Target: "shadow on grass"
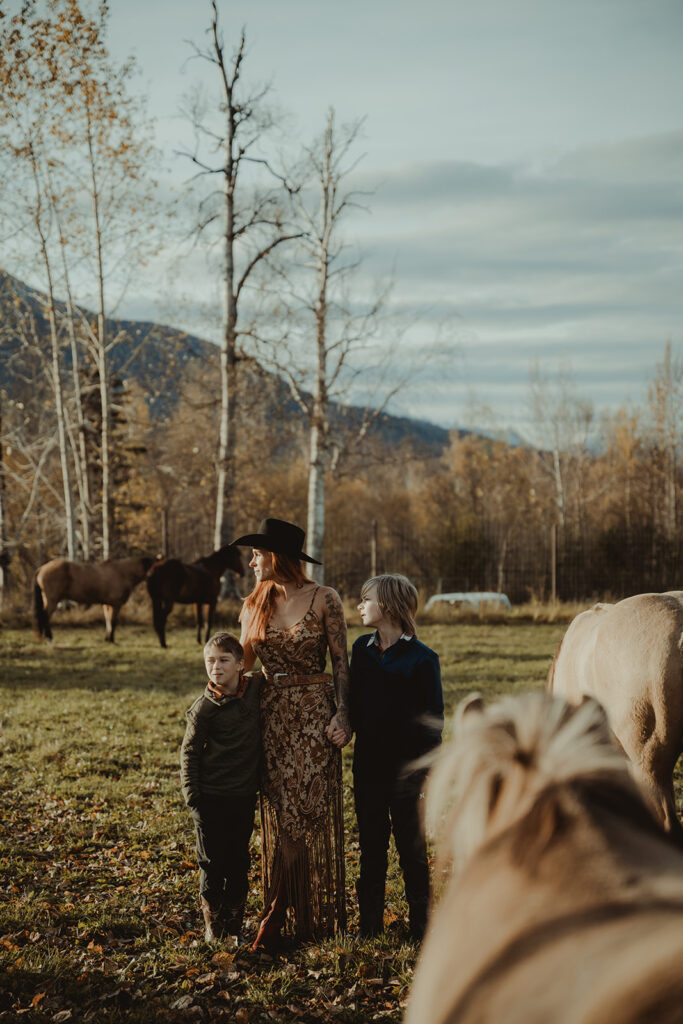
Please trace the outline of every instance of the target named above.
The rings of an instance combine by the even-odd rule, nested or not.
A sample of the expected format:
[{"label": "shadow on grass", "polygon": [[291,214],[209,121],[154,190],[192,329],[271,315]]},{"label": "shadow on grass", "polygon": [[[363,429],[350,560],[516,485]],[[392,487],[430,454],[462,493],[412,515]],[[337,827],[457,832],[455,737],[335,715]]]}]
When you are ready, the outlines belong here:
[{"label": "shadow on grass", "polygon": [[[495,659],[497,663],[503,662],[526,663],[536,663],[541,662],[547,659],[548,655],[542,652],[506,652],[498,650],[495,654]],[[475,648],[459,652],[458,657],[459,662],[471,662],[481,663],[482,659],[486,654],[485,650]]]},{"label": "shadow on grass", "polygon": [[202,690],[205,682],[201,645],[183,631],[184,636],[171,637],[168,649],[161,649],[152,630],[140,625],[133,625],[123,629],[115,644],[106,643],[96,626],[71,627],[55,634],[54,642],[37,641],[29,630],[4,629],[0,635],[0,689],[6,692],[43,691],[50,693],[79,690],[98,692],[130,690],[140,693],[162,692],[170,695]]}]

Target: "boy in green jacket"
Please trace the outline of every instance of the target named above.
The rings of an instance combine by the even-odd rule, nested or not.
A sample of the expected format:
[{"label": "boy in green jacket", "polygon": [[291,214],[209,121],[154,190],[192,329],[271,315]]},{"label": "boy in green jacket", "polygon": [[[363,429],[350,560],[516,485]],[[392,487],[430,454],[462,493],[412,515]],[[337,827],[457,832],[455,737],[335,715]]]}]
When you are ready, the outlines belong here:
[{"label": "boy in green jacket", "polygon": [[214,697],[207,688],[186,713],[187,725],[181,749],[181,782],[184,799],[192,814],[196,836],[196,851],[200,874],[200,900],[205,926],[205,941],[210,942],[228,935],[244,941],[241,931],[248,888],[249,844],[254,825],[254,813],[259,780],[261,752],[259,713],[261,675],[246,676],[243,672],[243,648],[232,634],[221,632],[211,637],[203,650],[207,676],[222,696]]}]

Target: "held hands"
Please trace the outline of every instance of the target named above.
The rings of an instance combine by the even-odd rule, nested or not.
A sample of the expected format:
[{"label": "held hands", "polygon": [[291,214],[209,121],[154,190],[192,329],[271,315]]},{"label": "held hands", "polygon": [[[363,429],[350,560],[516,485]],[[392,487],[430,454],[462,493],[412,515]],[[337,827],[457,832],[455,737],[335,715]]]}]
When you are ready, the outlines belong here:
[{"label": "held hands", "polygon": [[344,747],[351,739],[352,735],[352,730],[346,712],[343,708],[339,708],[337,712],[331,720],[325,731],[328,740],[336,746],[340,748]]}]

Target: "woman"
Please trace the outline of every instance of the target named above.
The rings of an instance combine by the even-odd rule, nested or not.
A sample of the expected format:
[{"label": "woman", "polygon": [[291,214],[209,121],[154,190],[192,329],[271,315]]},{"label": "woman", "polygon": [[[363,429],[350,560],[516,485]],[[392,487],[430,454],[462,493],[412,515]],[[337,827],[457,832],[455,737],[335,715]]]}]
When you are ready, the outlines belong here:
[{"label": "woman", "polygon": [[[261,798],[263,877],[266,908],[253,949],[276,949],[288,909],[297,939],[328,936],[345,927],[343,811],[340,750],[351,738],[348,714],[349,675],[344,612],[337,592],[306,577],[301,562],[321,564],[303,552],[304,531],[290,523],[270,517],[262,522],[258,533],[242,536],[233,543],[254,548],[250,565],[257,580],[254,588],[245,600],[240,618],[246,671],[260,658],[266,680],[262,690],[261,719],[264,759]],[[329,649],[333,679],[324,670]]]}]

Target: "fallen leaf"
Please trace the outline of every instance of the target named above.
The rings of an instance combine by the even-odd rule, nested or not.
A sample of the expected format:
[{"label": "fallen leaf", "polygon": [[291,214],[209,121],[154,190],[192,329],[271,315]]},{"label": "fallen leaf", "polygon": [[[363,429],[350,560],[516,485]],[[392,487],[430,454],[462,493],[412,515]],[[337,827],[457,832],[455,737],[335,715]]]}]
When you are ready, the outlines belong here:
[{"label": "fallen leaf", "polygon": [[218,952],[212,957],[211,962],[216,968],[223,970],[231,969],[236,955],[233,953]]},{"label": "fallen leaf", "polygon": [[236,1024],[248,1024],[249,1018],[249,1011],[244,1007],[239,1007],[235,1013],[235,1020]]},{"label": "fallen leaf", "polygon": [[30,1005],[35,1009],[45,997],[47,993],[42,992],[36,994],[33,998]]},{"label": "fallen leaf", "polygon": [[183,1010],[189,1008],[193,1004],[194,998],[192,995],[186,994],[180,997],[171,1004],[171,1008],[174,1009]]},{"label": "fallen leaf", "polygon": [[51,1017],[53,1024],[60,1024],[71,1019],[72,1013],[71,1009],[67,1009],[58,1012]]}]

